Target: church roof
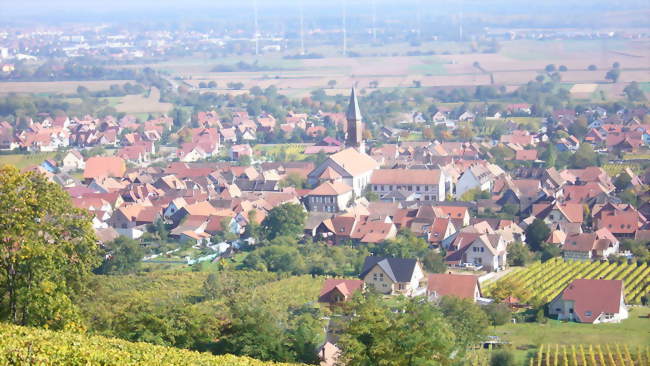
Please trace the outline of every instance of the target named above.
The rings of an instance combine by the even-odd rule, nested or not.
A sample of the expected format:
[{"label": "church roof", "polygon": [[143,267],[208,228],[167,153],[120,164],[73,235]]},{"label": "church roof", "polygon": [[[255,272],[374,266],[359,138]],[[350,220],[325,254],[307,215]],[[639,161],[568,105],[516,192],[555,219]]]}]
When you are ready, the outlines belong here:
[{"label": "church roof", "polygon": [[351,90],[351,92],[348,109],[346,115],[347,120],[351,120],[360,121],[362,120],[362,117],[359,106],[358,101],[354,87]]}]

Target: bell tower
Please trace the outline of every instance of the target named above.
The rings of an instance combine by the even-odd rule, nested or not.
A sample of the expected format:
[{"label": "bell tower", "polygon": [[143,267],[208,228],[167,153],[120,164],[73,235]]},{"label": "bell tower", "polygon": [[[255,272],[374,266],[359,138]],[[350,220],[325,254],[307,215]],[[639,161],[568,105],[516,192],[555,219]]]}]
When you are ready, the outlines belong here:
[{"label": "bell tower", "polygon": [[359,106],[358,101],[354,87],[352,87],[349,102],[349,104],[346,115],[347,125],[345,143],[346,147],[352,147],[357,149],[361,152],[365,152],[365,147],[363,141],[363,136],[362,117]]}]

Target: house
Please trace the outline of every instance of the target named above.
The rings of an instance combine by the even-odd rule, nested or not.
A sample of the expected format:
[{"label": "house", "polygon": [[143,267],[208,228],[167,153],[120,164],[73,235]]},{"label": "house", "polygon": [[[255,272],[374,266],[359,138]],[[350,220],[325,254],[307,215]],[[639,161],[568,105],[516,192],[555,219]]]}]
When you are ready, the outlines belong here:
[{"label": "house", "polygon": [[495,165],[490,163],[480,164],[477,163],[470,166],[462,173],[456,185],[456,197],[459,198],[468,191],[474,189],[478,189],[482,191],[491,191],[494,185],[495,178],[505,173],[502,169]]},{"label": "house", "polygon": [[448,273],[448,274],[436,274],[428,274],[428,286],[427,291],[430,301],[435,301],[444,296],[452,296],[463,299],[468,299],[476,303],[480,297],[482,297],[480,285],[478,280],[478,276],[470,275],[464,275]]},{"label": "house", "polygon": [[84,179],[89,181],[93,179],[111,177],[119,178],[123,177],[126,172],[126,164],[125,160],[119,157],[114,157],[96,156],[88,159],[85,164]]},{"label": "house", "polygon": [[331,279],[326,279],[321,289],[318,301],[322,303],[326,303],[331,305],[348,301],[353,297],[355,293],[363,291],[365,285],[363,280],[353,279],[337,279],[333,278]]},{"label": "house", "polygon": [[568,235],[564,241],[562,248],[563,252],[563,256],[565,260],[590,260],[594,259],[605,260],[611,255],[618,253],[619,247],[619,241],[606,229],[601,229],[592,233],[584,233]]},{"label": "house", "polygon": [[605,228],[609,231],[616,237],[620,239],[625,238],[633,238],[636,231],[645,225],[648,220],[641,213],[632,206],[628,204],[620,204],[606,203],[604,204],[598,204],[594,205],[592,212],[594,227],[600,229]]},{"label": "house", "polygon": [[233,145],[230,150],[230,158],[233,160],[238,161],[241,157],[246,156],[252,157],[253,153],[253,150],[249,144],[242,144],[238,145]]},{"label": "house", "polygon": [[514,160],[519,161],[536,161],[537,159],[537,150],[532,150],[522,149],[524,150],[519,150],[515,152],[515,156]]},{"label": "house", "polygon": [[623,281],[619,280],[589,279],[574,279],[548,306],[550,316],[556,316],[560,320],[566,320],[593,324],[609,322],[616,323],[628,318],[628,312],[627,307],[624,301],[624,290]]},{"label": "house", "polygon": [[85,168],[85,162],[83,157],[78,150],[70,150],[64,157],[62,161],[64,169],[75,170],[80,170]]},{"label": "house", "polygon": [[444,173],[438,169],[429,170],[423,169],[380,169],[373,172],[370,181],[370,189],[382,197],[387,194],[393,193],[399,191],[415,192],[415,200],[438,201],[444,201],[445,197]]},{"label": "house", "polygon": [[449,248],[445,261],[450,265],[461,267],[472,266],[470,267],[481,268],[489,272],[494,271],[498,271],[505,268],[507,264],[507,244],[502,235],[497,233],[490,233],[493,229],[487,228],[488,233],[466,232],[460,232],[454,239]]},{"label": "house", "polygon": [[314,187],[321,179],[320,176],[327,168],[330,168],[338,173],[342,178],[342,182],[351,187],[356,196],[361,196],[364,190],[370,182],[372,172],[378,168],[378,163],[364,152],[355,149],[351,147],[329,156],[327,160],[308,174],[308,183]]},{"label": "house", "polygon": [[308,211],[329,212],[333,213],[345,210],[353,197],[352,188],[346,184],[339,181],[326,181],[308,193],[306,198],[307,202]]},{"label": "house", "polygon": [[390,258],[374,256],[366,257],[360,277],[364,282],[366,286],[372,286],[378,292],[383,294],[413,296],[422,295],[426,293],[426,278],[421,264],[418,260],[414,259]]},{"label": "house", "polygon": [[[554,227],[559,225],[564,227],[568,231],[572,233],[581,233],[582,231],[581,226],[583,222],[583,205],[576,203],[540,203],[532,205],[532,215],[543,220],[549,226]],[[567,229],[572,228],[571,230]]]}]

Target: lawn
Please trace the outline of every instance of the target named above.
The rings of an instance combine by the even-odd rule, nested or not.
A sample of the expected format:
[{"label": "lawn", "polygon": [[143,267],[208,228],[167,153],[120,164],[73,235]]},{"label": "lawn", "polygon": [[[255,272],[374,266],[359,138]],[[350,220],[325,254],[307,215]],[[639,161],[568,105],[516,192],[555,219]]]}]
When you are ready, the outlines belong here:
[{"label": "lawn", "polygon": [[56,154],[56,152],[45,152],[47,153],[24,154],[14,154],[0,155],[0,165],[14,165],[19,169],[23,169],[30,166],[39,164],[47,159],[53,158]]},{"label": "lawn", "polygon": [[285,161],[300,161],[305,160],[307,156],[303,152],[306,146],[305,144],[293,144],[262,144],[254,146],[254,153],[261,156],[271,158],[272,161],[279,160],[280,155],[285,154]]},{"label": "lawn", "polygon": [[[510,324],[496,327],[492,334],[498,336],[503,340],[511,342],[514,348],[523,348],[527,346],[532,350],[542,344],[625,344],[630,346],[645,345],[650,344],[650,320],[648,316],[650,312],[650,307],[632,307],[629,319],[617,324],[583,324],[571,322],[566,323],[555,320],[549,320],[547,324],[530,323]],[[523,361],[528,351],[524,350],[515,350],[516,357]]]}]

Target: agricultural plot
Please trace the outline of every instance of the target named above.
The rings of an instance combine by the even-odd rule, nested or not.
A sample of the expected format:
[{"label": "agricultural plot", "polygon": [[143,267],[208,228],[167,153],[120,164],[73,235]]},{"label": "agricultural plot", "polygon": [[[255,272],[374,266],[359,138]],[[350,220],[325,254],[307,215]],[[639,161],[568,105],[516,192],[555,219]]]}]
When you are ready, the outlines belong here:
[{"label": "agricultural plot", "polygon": [[623,280],[626,304],[639,304],[642,296],[649,292],[650,268],[647,263],[638,264],[579,261],[566,261],[556,258],[543,263],[538,262],[528,267],[513,271],[495,282],[488,284],[484,290],[489,294],[494,285],[500,281],[510,280],[519,283],[523,289],[524,295],[521,301],[526,302],[539,301],[547,304],[558,295],[573,279],[592,279]]},{"label": "agricultural plot", "polygon": [[9,93],[25,93],[48,94],[67,94],[76,93],[76,91],[79,86],[83,86],[87,88],[91,91],[109,90],[110,85],[122,85],[128,82],[134,83],[134,80],[102,80],[100,81],[65,81],[31,82],[0,82],[0,94]]},{"label": "agricultural plot", "polygon": [[627,366],[648,365],[650,362],[650,347],[646,346],[630,347],[627,345],[611,344],[599,345],[560,345],[557,344],[553,345],[541,345],[535,358],[530,360],[530,366],[557,366],[561,365],[570,366]]},{"label": "agricultural plot", "polygon": [[56,155],[56,152],[43,152],[45,153],[23,154],[4,154],[0,155],[0,166],[5,165],[12,165],[19,169],[23,169],[33,165],[37,165],[41,164],[44,160],[52,158]]},{"label": "agricultural plot", "polygon": [[160,92],[157,88],[153,88],[148,96],[142,95],[128,95],[122,98],[120,102],[115,107],[118,112],[131,113],[129,114],[138,113],[167,113],[172,109],[173,105],[170,103],[163,103],[159,102],[160,98]]}]

